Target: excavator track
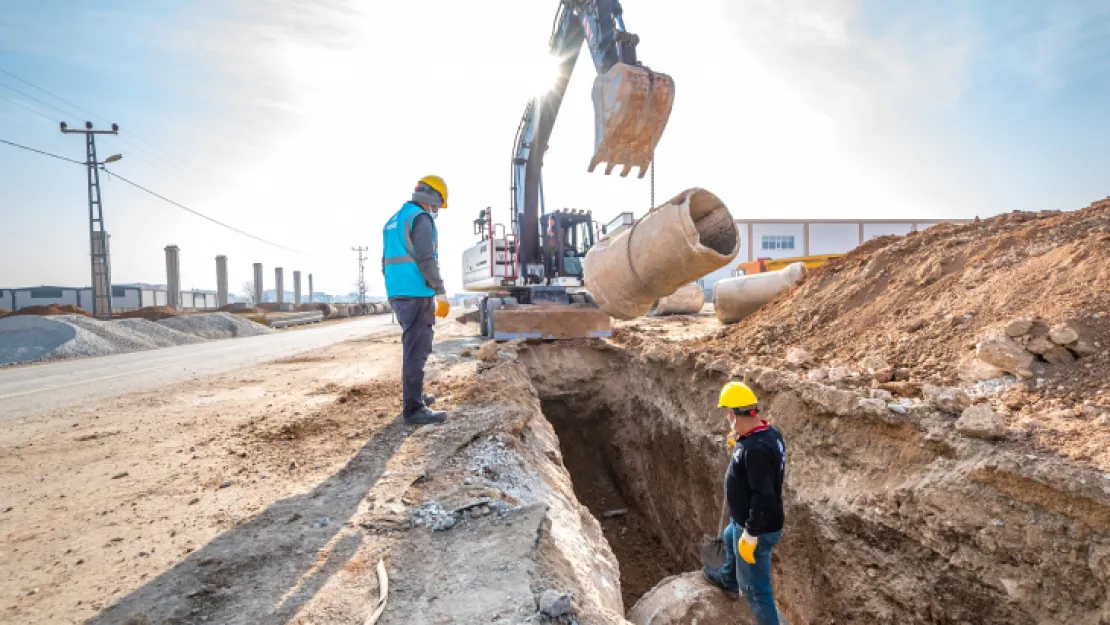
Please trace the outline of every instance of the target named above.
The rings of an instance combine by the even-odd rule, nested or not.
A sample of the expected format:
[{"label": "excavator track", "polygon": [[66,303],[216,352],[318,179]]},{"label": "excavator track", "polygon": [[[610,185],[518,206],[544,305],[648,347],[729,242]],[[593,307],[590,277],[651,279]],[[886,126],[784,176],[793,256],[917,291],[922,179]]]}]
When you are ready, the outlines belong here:
[{"label": "excavator track", "polygon": [[673,79],[668,75],[655,72],[643,67],[619,63],[595,79],[592,93],[595,115],[595,153],[586,171],[592,172],[601,163],[606,163],[605,174],[609,175],[615,167],[622,166],[621,176],[626,177],[635,166],[639,168],[638,178],[643,178],[652,162],[655,149],[669,119],[674,101],[675,87]]}]

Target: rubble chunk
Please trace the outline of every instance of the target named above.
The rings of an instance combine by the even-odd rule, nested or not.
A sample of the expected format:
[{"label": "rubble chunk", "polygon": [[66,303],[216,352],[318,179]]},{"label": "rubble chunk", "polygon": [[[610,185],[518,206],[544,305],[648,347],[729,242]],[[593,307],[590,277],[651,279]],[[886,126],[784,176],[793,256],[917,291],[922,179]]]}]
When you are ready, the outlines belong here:
[{"label": "rubble chunk", "polygon": [[971,398],[961,389],[953,387],[945,387],[926,384],[922,388],[922,396],[928,404],[942,411],[953,414],[960,414],[971,405]]},{"label": "rubble chunk", "polygon": [[994,334],[984,339],[980,344],[977,351],[977,356],[979,360],[1022,378],[1029,378],[1034,377],[1031,368],[1034,361],[1033,355],[1012,339],[1002,334]]},{"label": "rubble chunk", "polygon": [[538,605],[541,613],[551,618],[557,618],[572,611],[572,599],[571,594],[550,589],[543,592],[540,597]]},{"label": "rubble chunk", "polygon": [[979,382],[994,379],[1002,377],[1006,372],[999,368],[974,357],[970,357],[960,362],[958,369],[958,375],[963,380],[971,382]]},{"label": "rubble chunk", "polygon": [[1049,338],[1058,345],[1066,345],[1078,341],[1081,336],[1075,327],[1066,322],[1055,325],[1049,330]]},{"label": "rubble chunk", "polygon": [[989,440],[996,440],[1002,438],[1006,435],[1006,427],[1004,422],[988,404],[980,404],[966,408],[955,423],[956,430],[963,436]]},{"label": "rubble chunk", "polygon": [[883,358],[879,355],[873,354],[866,357],[860,361],[860,367],[872,373],[888,369],[890,368],[890,364]]},{"label": "rubble chunk", "polygon": [[1025,319],[1017,319],[1010,322],[1005,329],[1005,333],[1012,338],[1016,338],[1022,336],[1027,335],[1033,327],[1033,320],[1027,318]]},{"label": "rubble chunk", "polygon": [[785,359],[788,363],[798,366],[812,364],[813,360],[811,355],[804,349],[797,347],[792,347],[787,351]]}]

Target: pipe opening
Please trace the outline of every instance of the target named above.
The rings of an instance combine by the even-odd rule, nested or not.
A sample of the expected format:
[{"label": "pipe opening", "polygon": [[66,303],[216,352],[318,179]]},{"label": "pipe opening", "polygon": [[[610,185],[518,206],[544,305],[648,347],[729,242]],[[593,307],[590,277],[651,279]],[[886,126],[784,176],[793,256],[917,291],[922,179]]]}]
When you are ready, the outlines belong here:
[{"label": "pipe opening", "polygon": [[723,255],[730,255],[736,250],[738,243],[738,232],[732,216],[725,205],[713,194],[703,190],[694,193],[690,200],[690,216],[694,223],[701,244]]}]

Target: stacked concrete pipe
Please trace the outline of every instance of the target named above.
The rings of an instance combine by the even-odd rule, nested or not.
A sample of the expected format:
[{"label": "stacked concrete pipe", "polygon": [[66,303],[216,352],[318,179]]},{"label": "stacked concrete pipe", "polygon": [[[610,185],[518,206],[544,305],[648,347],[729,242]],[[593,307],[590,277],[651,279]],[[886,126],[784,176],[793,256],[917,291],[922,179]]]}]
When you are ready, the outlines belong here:
[{"label": "stacked concrete pipe", "polygon": [[696,283],[690,283],[680,288],[674,293],[659,300],[652,309],[651,314],[655,316],[696,314],[701,311],[705,303],[704,289]]},{"label": "stacked concrete pipe", "polygon": [[735,323],[747,317],[782,293],[790,289],[803,279],[808,269],[803,262],[797,262],[777,271],[763,273],[726,279],[716,283],[714,290],[713,300],[716,316],[721,323]]}]

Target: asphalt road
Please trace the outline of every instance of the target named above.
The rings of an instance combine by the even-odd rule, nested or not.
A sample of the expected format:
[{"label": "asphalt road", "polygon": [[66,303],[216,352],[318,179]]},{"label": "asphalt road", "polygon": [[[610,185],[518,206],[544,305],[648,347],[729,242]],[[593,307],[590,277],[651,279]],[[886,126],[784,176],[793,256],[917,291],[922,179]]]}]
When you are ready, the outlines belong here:
[{"label": "asphalt road", "polygon": [[247,337],[94,358],[79,359],[31,366],[0,369],[0,420],[22,417],[41,411],[65,408],[95,399],[146,390],[196,377],[219,373],[243,366],[273,360],[395,327],[388,314],[367,318],[252,337]]}]

